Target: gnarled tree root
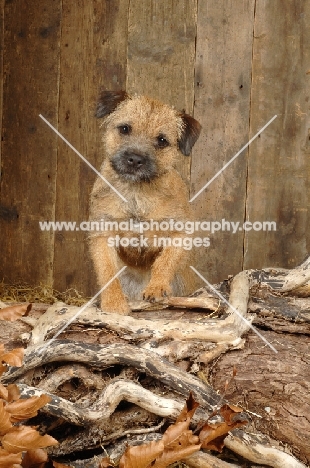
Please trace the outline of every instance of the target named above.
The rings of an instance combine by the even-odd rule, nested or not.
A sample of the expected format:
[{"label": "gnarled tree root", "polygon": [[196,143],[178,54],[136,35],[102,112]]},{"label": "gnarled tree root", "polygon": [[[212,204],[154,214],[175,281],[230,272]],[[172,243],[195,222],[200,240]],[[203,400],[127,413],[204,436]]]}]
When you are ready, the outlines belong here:
[{"label": "gnarled tree root", "polygon": [[265,442],[259,441],[259,436],[255,436],[248,434],[241,430],[236,429],[225,438],[224,443],[226,447],[242,456],[246,459],[256,463],[266,465],[275,468],[306,468],[306,466],[290,454],[276,448]]},{"label": "gnarled tree root", "polygon": [[135,346],[122,344],[101,345],[97,345],[58,340],[52,342],[48,347],[36,346],[27,349],[24,358],[24,363],[22,367],[18,368],[11,368],[9,372],[2,377],[2,382],[7,383],[12,382],[29,370],[48,363],[60,361],[82,362],[99,369],[105,369],[117,364],[134,367],[140,371],[157,379],[180,394],[187,398],[191,391],[202,407],[207,409],[212,412],[217,406],[220,401],[220,396],[209,386],[205,384],[196,377],[182,370],[155,353]]}]

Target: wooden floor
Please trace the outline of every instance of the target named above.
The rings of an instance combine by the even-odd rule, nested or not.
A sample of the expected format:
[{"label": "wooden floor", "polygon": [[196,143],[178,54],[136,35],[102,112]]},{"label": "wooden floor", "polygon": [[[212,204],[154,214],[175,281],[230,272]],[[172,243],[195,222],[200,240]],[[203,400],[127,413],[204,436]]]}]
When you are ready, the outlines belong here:
[{"label": "wooden floor", "polygon": [[125,89],[130,93],[148,94],[193,114],[202,124],[203,132],[190,158],[180,160],[179,169],[189,183],[190,196],[194,196],[274,115],[278,116],[193,202],[197,219],[212,221],[255,222],[276,221],[276,232],[256,230],[219,231],[210,236],[210,247],[197,252],[196,268],[212,283],[244,269],[271,266],[292,267],[303,260],[309,250],[310,102],[310,3],[306,0],[163,0],[88,0],[39,0],[0,0],[1,30],[1,62],[0,102],[1,124],[0,248],[1,254],[0,279],[14,281],[21,279],[35,285],[42,283],[52,285],[61,291],[73,287],[85,294],[95,294],[96,286],[88,254],[86,236],[82,231],[64,232],[40,232],[39,221],[83,221],[87,219],[89,193],[96,175],[38,116],[43,115],[98,169],[101,163],[100,130],[93,111],[99,88]]}]

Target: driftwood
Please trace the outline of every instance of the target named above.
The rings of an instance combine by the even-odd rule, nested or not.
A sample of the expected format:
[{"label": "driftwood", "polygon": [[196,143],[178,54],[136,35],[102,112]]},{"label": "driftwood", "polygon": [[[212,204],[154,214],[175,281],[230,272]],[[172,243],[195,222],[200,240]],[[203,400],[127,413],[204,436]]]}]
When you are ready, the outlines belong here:
[{"label": "driftwood", "polygon": [[290,467],[291,468],[302,468],[305,466],[291,455],[271,445],[266,439],[266,438],[262,441],[258,435],[254,436],[243,432],[243,431],[236,429],[224,439],[225,446],[242,456],[246,459],[256,463],[259,463],[276,468]]},{"label": "driftwood", "polygon": [[[305,297],[310,296],[310,255],[302,264],[289,272],[284,279],[281,289],[282,292],[290,292],[297,295],[301,295]],[[308,290],[308,294],[306,293]]]},{"label": "driftwood", "polygon": [[[161,426],[175,420],[190,392],[200,404],[193,420],[194,426],[216,413],[226,399],[244,408],[239,417],[253,420],[248,433],[236,429],[224,439],[226,447],[250,461],[268,466],[301,468],[305,466],[280,447],[263,438],[249,435],[257,430],[287,443],[304,463],[310,462],[310,454],[307,448],[310,430],[306,412],[308,407],[309,377],[305,344],[299,341],[300,351],[291,334],[283,341],[275,332],[299,333],[300,337],[310,332],[309,304],[306,299],[292,299],[290,295],[302,290],[304,297],[309,279],[308,261],[293,271],[275,269],[241,272],[225,285],[230,287],[229,296],[223,291],[200,290],[191,298],[170,298],[160,308],[175,307],[165,312],[154,312],[154,304],[140,303],[132,304],[135,313],[127,317],[104,313],[93,306],[86,308],[73,322],[70,333],[75,330],[77,341],[68,340],[69,330],[65,330],[66,323],[74,318],[80,309],[61,303],[54,304],[42,317],[35,321],[30,317],[24,320],[33,327],[22,368],[11,368],[2,378],[3,383],[17,382],[24,397],[49,393],[51,400],[43,411],[53,418],[75,427],[73,434],[65,437],[58,446],[49,451],[54,457],[106,445],[107,451],[112,443],[127,434],[129,444],[139,433],[143,438],[160,437]],[[242,466],[242,462],[233,465],[200,450],[184,461],[191,468],[224,468]],[[60,389],[73,379],[77,381],[86,394],[73,401],[61,396]],[[84,342],[91,330],[100,333],[104,329],[107,345]],[[288,364],[293,373],[291,379],[280,370]],[[278,355],[266,346],[266,341],[275,347]],[[201,312],[187,312],[198,307]],[[264,384],[270,391],[264,395]],[[232,378],[232,368],[238,371]],[[40,380],[39,385],[34,386],[32,382]],[[124,401],[131,406],[122,407]],[[61,339],[54,339],[61,332]],[[277,393],[284,398],[277,400]],[[296,430],[300,421],[304,424]],[[246,342],[244,335],[249,332]]]},{"label": "driftwood", "polygon": [[23,367],[17,368],[11,368],[9,372],[5,374],[2,380],[5,383],[13,382],[27,371],[52,362],[61,362],[65,361],[76,362],[85,362],[92,367],[106,369],[117,364],[127,366],[131,366],[146,374],[158,379],[166,385],[187,398],[191,391],[199,403],[211,412],[216,408],[221,398],[211,387],[206,385],[198,378],[178,368],[160,356],[153,352],[141,349],[135,346],[123,344],[109,345],[94,345],[72,342],[68,340],[62,341],[55,340],[48,347],[43,349],[39,346],[31,347],[26,350]]},{"label": "driftwood", "polygon": [[[162,308],[173,307],[185,308],[189,309],[194,308],[199,308],[211,310],[216,310],[219,306],[219,299],[202,288],[195,293],[192,297],[173,297],[165,298],[160,304]],[[139,302],[131,302],[130,306],[133,311],[152,310],[158,310],[158,301],[156,304],[144,301]]]},{"label": "driftwood", "polygon": [[[237,347],[241,341],[241,336],[250,328],[252,318],[247,316],[247,306],[249,295],[250,282],[246,272],[242,272],[233,279],[229,299],[228,316],[225,320],[207,319],[201,323],[193,322],[158,320],[137,319],[130,316],[123,316],[120,322],[118,314],[105,313],[95,307],[88,307],[79,314],[81,308],[67,306],[63,303],[57,303],[51,307],[47,311],[39,320],[32,332],[30,345],[41,343],[48,338],[57,335],[74,317],[74,322],[82,325],[102,327],[112,331],[127,339],[142,340],[165,340],[169,339],[178,340],[201,340],[205,342],[218,342]],[[192,307],[196,300],[196,308],[206,301],[195,298],[189,298],[192,302]],[[171,303],[180,305],[183,300],[174,298]],[[186,305],[188,297],[184,299],[182,304]],[[213,299],[213,307],[215,300],[218,307],[218,300]],[[239,313],[235,313],[236,308]]]},{"label": "driftwood", "polygon": [[[46,404],[42,411],[53,415],[73,424],[82,426],[96,423],[105,424],[116,409],[120,402],[124,400],[135,404],[148,411],[153,414],[173,420],[177,419],[185,403],[185,398],[178,400],[170,398],[165,398],[155,394],[138,384],[126,379],[115,379],[109,384],[98,398],[95,404],[87,408],[80,408],[76,405],[65,399],[58,397],[47,391],[21,384],[19,386],[23,397],[47,395],[51,398],[50,402]],[[197,423],[209,414],[202,410],[198,410],[192,421]]]}]

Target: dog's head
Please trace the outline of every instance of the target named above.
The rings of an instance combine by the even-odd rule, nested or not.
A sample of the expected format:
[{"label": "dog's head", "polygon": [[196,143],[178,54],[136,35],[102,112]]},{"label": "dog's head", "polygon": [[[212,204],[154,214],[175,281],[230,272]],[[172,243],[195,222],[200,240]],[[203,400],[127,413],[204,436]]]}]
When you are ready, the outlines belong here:
[{"label": "dog's head", "polygon": [[125,180],[132,182],[149,182],[175,166],[177,158],[180,152],[188,156],[200,133],[201,127],[197,121],[187,114],[178,112],[164,103],[142,96],[129,96],[123,91],[116,92],[108,91],[102,91],[97,105],[96,118],[104,118],[104,137],[105,151],[109,158],[111,166],[118,175]]}]

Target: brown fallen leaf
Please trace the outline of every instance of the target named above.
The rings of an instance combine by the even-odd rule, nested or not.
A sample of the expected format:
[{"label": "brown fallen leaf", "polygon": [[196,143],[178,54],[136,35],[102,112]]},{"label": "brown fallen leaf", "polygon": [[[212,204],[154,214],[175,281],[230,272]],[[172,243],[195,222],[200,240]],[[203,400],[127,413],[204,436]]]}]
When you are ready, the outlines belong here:
[{"label": "brown fallen leaf", "polygon": [[8,369],[7,365],[3,365],[0,361],[0,376],[8,370]]},{"label": "brown fallen leaf", "polygon": [[5,408],[3,400],[0,400],[0,436],[5,434],[13,427],[10,419],[10,415],[6,410],[6,406]]},{"label": "brown fallen leaf", "polygon": [[200,449],[199,437],[193,435],[192,431],[187,429],[191,420],[185,421],[176,423],[168,427],[163,436],[162,441],[165,447],[164,451],[156,460],[154,464],[152,464],[152,468],[164,468],[177,461],[184,459]]},{"label": "brown fallen leaf", "polygon": [[12,468],[15,464],[18,465],[21,463],[22,455],[21,453],[15,454],[7,452],[7,451],[0,448],[0,468]]},{"label": "brown fallen leaf", "polygon": [[98,468],[114,468],[114,466],[110,460],[110,459],[111,458],[107,457],[103,459],[102,459],[100,463]]},{"label": "brown fallen leaf", "polygon": [[169,426],[163,435],[162,441],[154,441],[140,446],[128,447],[125,452],[120,461],[119,468],[165,468],[175,462],[187,457],[200,449],[199,438],[193,434],[189,427],[190,421],[196,409],[199,405],[190,395],[175,424]]},{"label": "brown fallen leaf", "polygon": [[9,306],[2,309],[0,309],[0,320],[13,321],[17,321],[20,317],[28,315],[32,307],[32,304],[18,304],[20,305]]},{"label": "brown fallen leaf", "polygon": [[6,401],[8,401],[8,397],[9,397],[8,393],[8,389],[4,385],[0,383],[0,398],[1,398]]},{"label": "brown fallen leaf", "polygon": [[11,414],[11,420],[13,423],[23,421],[31,418],[37,415],[39,409],[48,403],[52,399],[46,395],[42,395],[40,396],[36,396],[25,399],[20,399],[6,405],[6,411]]},{"label": "brown fallen leaf", "polygon": [[221,416],[221,420],[219,422],[212,424],[206,423],[201,430],[199,434],[199,438],[201,443],[201,448],[209,450],[213,450],[221,452],[224,446],[224,440],[227,435],[229,431],[244,425],[249,422],[243,419],[242,419],[237,415],[244,410],[236,406],[226,404],[221,407],[219,411],[219,415]]},{"label": "brown fallen leaf", "polygon": [[44,468],[45,465],[48,460],[48,456],[46,451],[42,449],[37,449],[33,450],[28,450],[25,454],[24,456],[21,464],[23,468]]},{"label": "brown fallen leaf", "polygon": [[150,465],[156,458],[159,455],[164,451],[164,443],[161,441],[152,441],[149,443],[138,446],[134,446],[128,447],[123,455],[120,460],[119,468],[148,468]]},{"label": "brown fallen leaf", "polygon": [[22,365],[24,353],[24,348],[17,348],[12,350],[8,352],[5,352],[4,347],[2,348],[0,344],[0,363],[4,362],[12,366],[20,367]]},{"label": "brown fallen leaf", "polygon": [[6,434],[2,438],[2,445],[5,450],[11,453],[18,453],[23,451],[32,450],[39,448],[42,448],[58,444],[58,442],[52,437],[48,435],[41,436],[36,430],[30,427],[22,426],[18,426],[15,430]]},{"label": "brown fallen leaf", "polygon": [[189,422],[193,416],[196,410],[199,406],[199,403],[195,401],[192,395],[192,393],[191,392],[188,399],[187,399],[185,404],[181,412],[176,420],[176,422],[187,421]]},{"label": "brown fallen leaf", "polygon": [[20,395],[20,391],[17,385],[15,384],[11,384],[6,387],[8,391],[8,397],[7,401],[10,403],[19,399]]}]

